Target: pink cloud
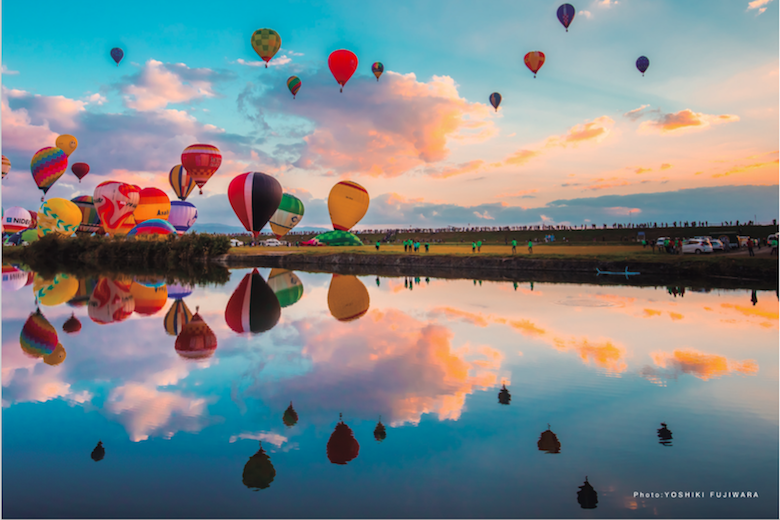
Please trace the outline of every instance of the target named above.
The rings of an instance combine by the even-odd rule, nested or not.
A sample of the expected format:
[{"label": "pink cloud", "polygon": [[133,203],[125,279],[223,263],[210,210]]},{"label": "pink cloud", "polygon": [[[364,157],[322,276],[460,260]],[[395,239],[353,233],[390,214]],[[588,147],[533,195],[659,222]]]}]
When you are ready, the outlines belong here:
[{"label": "pink cloud", "polygon": [[474,172],[480,169],[484,164],[484,160],[474,160],[454,166],[450,166],[436,169],[426,169],[426,173],[432,177],[437,178],[446,178],[468,173]]},{"label": "pink cloud", "polygon": [[735,361],[719,355],[707,354],[694,349],[679,349],[672,353],[659,351],[650,354],[655,364],[660,367],[691,374],[698,378],[706,381],[712,378],[717,378],[734,373],[740,373],[746,375],[755,375],[758,371],[758,364],[753,360]]},{"label": "pink cloud", "polygon": [[187,102],[197,99],[213,97],[212,84],[209,80],[192,77],[187,81],[182,77],[182,73],[190,75],[193,71],[205,77],[211,71],[207,69],[191,69],[183,64],[167,66],[161,62],[150,59],[133,83],[123,87],[122,91],[125,95],[125,105],[129,108],[141,111],[147,111],[165,108],[168,104]]},{"label": "pink cloud", "polygon": [[748,3],[747,10],[759,9],[759,14],[763,13],[767,9],[764,6],[768,5],[773,0],[753,0]]},{"label": "pink cloud", "polygon": [[663,114],[659,119],[651,121],[646,121],[640,124],[638,129],[638,133],[643,134],[675,134],[693,130],[701,130],[706,129],[713,125],[739,121],[739,117],[735,115],[711,115],[694,112],[688,108],[675,113]]}]

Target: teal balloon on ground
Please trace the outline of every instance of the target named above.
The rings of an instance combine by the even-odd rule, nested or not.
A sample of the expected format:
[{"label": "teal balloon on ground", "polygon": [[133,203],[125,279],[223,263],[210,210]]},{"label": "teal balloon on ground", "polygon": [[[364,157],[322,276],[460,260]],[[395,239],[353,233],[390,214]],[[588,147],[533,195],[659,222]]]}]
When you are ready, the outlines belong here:
[{"label": "teal balloon on ground", "polygon": [[302,245],[309,245],[316,246],[320,245],[335,246],[362,246],[363,244],[361,240],[356,236],[348,231],[334,230],[321,234],[306,242],[302,243]]}]

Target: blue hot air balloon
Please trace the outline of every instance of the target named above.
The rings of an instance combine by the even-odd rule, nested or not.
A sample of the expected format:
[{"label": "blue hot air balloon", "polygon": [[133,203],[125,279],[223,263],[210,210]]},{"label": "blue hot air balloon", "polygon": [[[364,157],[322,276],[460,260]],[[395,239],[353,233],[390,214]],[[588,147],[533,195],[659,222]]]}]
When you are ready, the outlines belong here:
[{"label": "blue hot air balloon", "polygon": [[563,4],[558,8],[557,12],[557,16],[562,25],[566,28],[566,32],[568,32],[568,28],[572,21],[575,15],[575,8],[570,4]]},{"label": "blue hot air balloon", "polygon": [[124,54],[123,50],[119,48],[113,48],[110,52],[112,59],[116,62],[117,66],[118,66],[120,62],[123,58]]},{"label": "blue hot air balloon", "polygon": [[636,61],[636,65],[637,69],[641,72],[643,76],[645,72],[649,66],[649,60],[648,58],[644,56],[640,56]]},{"label": "blue hot air balloon", "polygon": [[495,92],[489,96],[489,100],[491,104],[497,112],[497,110],[501,102],[502,98],[502,97],[499,93]]}]

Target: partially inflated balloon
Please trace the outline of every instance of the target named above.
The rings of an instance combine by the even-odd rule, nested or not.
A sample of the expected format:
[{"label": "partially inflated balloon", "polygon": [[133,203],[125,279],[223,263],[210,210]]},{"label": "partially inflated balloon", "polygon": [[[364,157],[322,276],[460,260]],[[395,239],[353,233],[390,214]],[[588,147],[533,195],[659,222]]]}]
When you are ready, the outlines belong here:
[{"label": "partially inflated balloon", "polygon": [[304,213],[304,207],[302,201],[293,195],[288,193],[284,193],[277,209],[271,217],[270,222],[271,229],[278,239],[286,234],[300,222]]},{"label": "partially inflated balloon", "polygon": [[79,286],[78,280],[75,276],[62,273],[56,275],[51,279],[46,279],[37,274],[34,277],[33,286],[33,290],[35,297],[40,304],[48,306],[56,306],[67,302],[73,298],[77,293]]},{"label": "partially inflated balloon", "polygon": [[343,93],[343,88],[347,81],[351,78],[358,66],[358,59],[356,55],[350,51],[342,49],[332,52],[328,59],[328,65],[335,79],[341,86],[341,90]]},{"label": "partially inflated balloon", "polygon": [[269,275],[268,284],[276,296],[282,308],[287,307],[297,302],[303,296],[303,286],[301,281],[295,273],[281,268],[273,268]]},{"label": "partially inflated balloon", "polygon": [[643,77],[645,72],[648,69],[649,65],[649,60],[646,56],[641,56],[637,59],[636,63],[636,67],[642,73]]},{"label": "partially inflated balloon", "polygon": [[189,323],[185,324],[182,330],[178,336],[175,343],[175,351],[182,357],[195,360],[208,358],[212,356],[217,347],[217,338],[214,333],[203,320],[200,315],[196,312]]},{"label": "partially inflated balloon", "polygon": [[3,213],[3,219],[2,232],[11,234],[28,229],[32,223],[32,218],[30,212],[20,207],[11,207],[8,211]]},{"label": "partially inflated balloon", "polygon": [[71,200],[79,209],[81,212],[81,222],[78,227],[77,233],[91,234],[97,232],[101,227],[101,222],[94,204],[92,196],[85,196],[87,195],[77,197]]},{"label": "partially inflated balloon", "polygon": [[133,297],[134,303],[134,312],[143,315],[153,315],[164,308],[167,301],[167,287],[164,285],[157,287],[148,287],[142,284],[133,281],[130,287],[130,292]]},{"label": "partially inflated balloon", "polygon": [[133,214],[138,224],[142,223],[148,220],[155,219],[167,220],[170,212],[171,202],[167,195],[161,190],[157,188],[151,187],[140,190],[138,206]]},{"label": "partially inflated balloon", "polygon": [[182,299],[176,299],[171,306],[164,319],[164,328],[169,335],[178,336],[183,329],[184,325],[190,322],[192,318],[192,314]]},{"label": "partially inflated balloon", "polygon": [[535,79],[537,71],[541,68],[545,61],[545,56],[543,52],[539,51],[534,51],[526,54],[524,60],[526,65],[534,74]]},{"label": "partially inflated balloon", "polygon": [[222,161],[222,157],[218,148],[212,145],[206,144],[195,144],[188,147],[182,152],[181,159],[182,164],[188,174],[198,186],[202,195],[203,187],[213,174],[217,171],[220,166]]},{"label": "partially inflated balloon", "polygon": [[499,93],[495,92],[490,95],[489,100],[491,104],[494,108],[496,112],[501,102],[502,98],[502,97]]},{"label": "partially inflated balloon", "polygon": [[281,316],[281,307],[275,294],[256,269],[251,273],[246,274],[232,295],[225,309],[225,320],[229,327],[237,333],[249,332],[254,333],[264,332],[274,327]]},{"label": "partially inflated balloon", "polygon": [[58,136],[55,142],[56,147],[60,148],[68,157],[77,149],[78,145],[78,141],[74,136],[67,134],[62,135]]},{"label": "partially inflated balloon", "polygon": [[335,229],[340,230],[347,231],[359,222],[367,211],[369,204],[369,196],[365,188],[354,182],[350,181],[341,181],[331,189],[328,200],[328,207],[331,220]]},{"label": "partially inflated balloon", "polygon": [[74,163],[71,168],[72,172],[79,178],[79,183],[89,172],[90,168],[88,164],[80,162],[78,163]]},{"label": "partially inflated balloon", "polygon": [[368,311],[370,303],[369,295],[365,286],[356,276],[333,274],[327,297],[328,306],[331,313],[337,320],[346,322],[360,318]]},{"label": "partially inflated balloon", "polygon": [[294,98],[294,99],[302,84],[301,80],[296,76],[291,76],[287,81],[287,85]]},{"label": "partially inflated balloon", "polygon": [[191,203],[183,201],[172,201],[170,213],[168,220],[169,223],[174,226],[177,234],[182,235],[187,232],[196,221],[198,217],[198,212],[196,207]]},{"label": "partially inflated balloon", "polygon": [[9,159],[6,156],[2,155],[2,178],[6,178],[5,177],[10,171],[11,167],[11,163]]},{"label": "partially inflated balloon", "polygon": [[176,230],[173,225],[166,220],[158,219],[152,219],[136,225],[127,234],[128,237],[133,237],[149,239],[156,239],[163,238],[171,234],[176,235]]},{"label": "partially inflated balloon", "polygon": [[169,181],[173,189],[179,200],[184,201],[196,186],[195,181],[191,178],[182,165],[176,165],[171,170],[169,174]]},{"label": "partially inflated balloon", "polygon": [[380,62],[377,62],[373,63],[371,68],[373,73],[377,79],[377,81],[378,81],[384,70],[384,65]]},{"label": "partially inflated balloon", "polygon": [[275,178],[260,172],[251,172],[238,175],[232,180],[228,188],[228,197],[235,213],[246,229],[256,237],[278,208],[283,195],[281,186]]},{"label": "partially inflated balloon", "polygon": [[38,213],[38,223],[37,228],[39,238],[48,234],[53,233],[65,236],[70,236],[74,234],[80,226],[82,219],[82,213],[79,207],[74,203],[68,200],[60,198],[53,198],[43,203]]},{"label": "partially inflated balloon", "polygon": [[96,187],[93,197],[94,204],[100,218],[102,226],[105,232],[112,236],[120,229],[122,225],[133,213],[137,207],[140,197],[140,190],[137,186],[115,181],[106,181]]},{"label": "partially inflated balloon", "polygon": [[68,162],[68,156],[64,151],[56,147],[46,147],[35,153],[31,161],[31,172],[34,180],[39,189],[43,190],[44,196],[54,183],[57,180],[63,175],[67,168]]},{"label": "partially inflated balloon", "polygon": [[271,29],[264,28],[256,30],[252,35],[250,41],[252,46],[255,51],[266,63],[266,69],[268,66],[268,62],[271,60],[281,47],[281,37],[277,32]]},{"label": "partially inflated balloon", "polygon": [[112,48],[110,52],[112,59],[116,62],[117,66],[118,66],[120,62],[123,58],[124,54],[123,50],[120,48]]},{"label": "partially inflated balloon", "polygon": [[562,25],[566,28],[566,32],[568,32],[568,28],[573,20],[576,11],[574,7],[570,4],[563,4],[558,8],[557,12],[557,16]]},{"label": "partially inflated balloon", "polygon": [[26,355],[35,358],[39,358],[51,354],[58,344],[58,336],[56,330],[38,309],[30,315],[22,328],[20,336],[20,344],[23,351]]}]

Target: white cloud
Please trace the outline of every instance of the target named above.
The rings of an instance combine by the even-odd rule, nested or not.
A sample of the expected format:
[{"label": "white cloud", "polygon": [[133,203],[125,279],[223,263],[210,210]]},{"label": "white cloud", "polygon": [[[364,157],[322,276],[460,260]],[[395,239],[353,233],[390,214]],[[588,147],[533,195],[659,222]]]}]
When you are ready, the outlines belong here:
[{"label": "white cloud", "polygon": [[140,111],[149,111],[162,109],[172,103],[183,103],[198,99],[215,97],[212,87],[212,83],[209,78],[213,73],[210,69],[191,69],[184,64],[166,65],[151,58],[140,73],[131,79],[132,83],[124,85],[121,89],[125,96],[125,106]]},{"label": "white cloud", "polygon": [[3,63],[2,67],[2,71],[1,69],[2,74],[9,75],[18,75],[19,73],[20,72],[16,71],[9,70]]},{"label": "white cloud", "polygon": [[288,441],[288,438],[281,435],[270,432],[264,432],[251,433],[244,433],[237,435],[230,436],[229,442],[232,443],[242,439],[249,439],[253,440],[264,441],[274,445],[278,448]]},{"label": "white cloud", "polygon": [[584,10],[582,10],[578,12],[579,15],[584,16],[584,17],[589,19],[592,17],[592,13],[590,11]]},{"label": "white cloud", "polygon": [[772,2],[772,0],[754,0],[748,3],[747,11],[755,9],[759,10],[758,14],[762,13],[766,10],[765,6]]}]

